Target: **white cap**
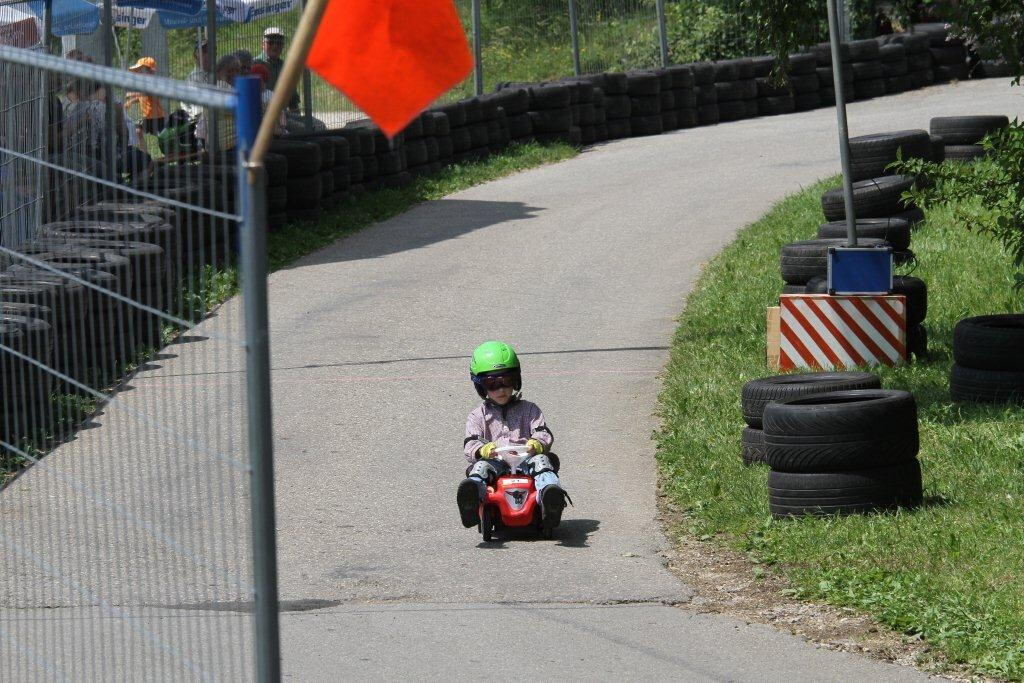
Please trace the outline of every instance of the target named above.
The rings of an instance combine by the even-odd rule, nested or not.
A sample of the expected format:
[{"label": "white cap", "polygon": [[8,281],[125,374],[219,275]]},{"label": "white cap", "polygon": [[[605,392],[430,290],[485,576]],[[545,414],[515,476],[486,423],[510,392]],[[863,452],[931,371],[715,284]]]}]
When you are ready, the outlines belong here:
[{"label": "white cap", "polygon": [[283,31],[280,27],[267,27],[263,33],[263,37],[275,36],[279,36],[284,37],[285,35]]}]

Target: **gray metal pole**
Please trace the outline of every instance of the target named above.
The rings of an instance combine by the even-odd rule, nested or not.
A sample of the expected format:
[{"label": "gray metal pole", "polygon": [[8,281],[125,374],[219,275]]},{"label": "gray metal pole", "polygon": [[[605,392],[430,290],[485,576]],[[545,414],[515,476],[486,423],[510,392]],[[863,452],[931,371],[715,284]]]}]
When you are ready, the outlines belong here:
[{"label": "gray metal pole", "polygon": [[255,596],[256,662],[256,680],[260,683],[277,683],[281,680],[278,578],[277,573],[276,523],[274,489],[270,361],[267,291],[266,215],[260,200],[264,196],[265,170],[262,164],[246,164],[246,173],[239,174],[246,200],[245,219],[240,227],[242,246],[242,288],[245,316],[248,424],[251,476],[250,510],[252,527]]},{"label": "gray metal pole", "polygon": [[[116,118],[114,112],[114,95],[112,87],[106,87],[105,98],[106,124],[106,132],[107,142],[105,152],[107,156],[107,171],[112,178],[116,178],[116,165],[117,139]],[[113,21],[112,0],[103,0],[101,26],[102,33],[103,66],[112,67],[113,57]]]},{"label": "gray metal pole", "polygon": [[[207,0],[206,5],[207,14],[206,21],[206,32],[209,82],[216,85],[217,39],[217,3],[213,0]],[[207,136],[208,154],[212,160],[216,158],[219,148],[218,121],[213,109],[207,109],[206,114],[209,118],[207,122]]]},{"label": "gray metal pole", "polygon": [[846,111],[845,88],[843,77],[843,67],[840,51],[840,38],[836,0],[827,0],[829,27],[838,128],[841,166],[843,177],[844,205],[847,224],[847,247],[857,247],[857,240],[853,202],[853,195],[849,156],[849,138]]},{"label": "gray metal pole", "polygon": [[[307,132],[311,132],[313,127],[313,113],[312,90],[311,71],[304,66],[302,74],[302,87],[303,93],[302,97],[303,111]],[[302,0],[301,7],[304,12],[307,3],[306,0]]]},{"label": "gray metal pole", "polygon": [[661,64],[662,68],[666,68],[669,64],[668,38],[667,33],[667,25],[665,11],[664,0],[656,0],[656,9],[658,18],[660,47]]},{"label": "gray metal pole", "polygon": [[50,44],[52,40],[52,0],[46,0],[43,27],[43,40],[42,44],[46,54],[50,54]]},{"label": "gray metal pole", "polygon": [[568,0],[568,8],[570,24],[571,41],[574,71],[575,75],[579,76],[582,72],[580,60],[578,23],[575,0]]},{"label": "gray metal pole", "polygon": [[484,78],[482,56],[482,22],[481,15],[480,0],[472,0],[472,26],[475,68],[474,66],[475,80],[475,92],[478,96],[483,94],[484,90]]}]

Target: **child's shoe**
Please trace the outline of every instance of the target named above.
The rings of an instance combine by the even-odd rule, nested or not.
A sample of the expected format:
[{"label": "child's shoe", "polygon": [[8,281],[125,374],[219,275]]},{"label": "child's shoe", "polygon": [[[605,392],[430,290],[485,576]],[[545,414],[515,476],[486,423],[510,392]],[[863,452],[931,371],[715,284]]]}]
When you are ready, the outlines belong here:
[{"label": "child's shoe", "polygon": [[544,488],[541,498],[542,520],[545,532],[548,533],[560,524],[561,516],[566,504],[567,494],[560,486],[553,484]]},{"label": "child's shoe", "polygon": [[457,492],[457,502],[462,522],[464,527],[468,528],[479,525],[479,484],[473,479],[467,478],[460,483]]}]

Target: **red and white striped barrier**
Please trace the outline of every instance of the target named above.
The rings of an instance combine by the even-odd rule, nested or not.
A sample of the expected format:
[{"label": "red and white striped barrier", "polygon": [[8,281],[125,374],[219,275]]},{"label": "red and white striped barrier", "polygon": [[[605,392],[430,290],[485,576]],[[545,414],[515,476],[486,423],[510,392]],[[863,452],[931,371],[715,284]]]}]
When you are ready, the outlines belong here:
[{"label": "red and white striped barrier", "polygon": [[906,304],[904,295],[832,296],[824,294],[788,294],[780,296],[780,345],[779,368],[785,370],[800,368],[839,369],[876,364],[897,365],[906,361]]}]

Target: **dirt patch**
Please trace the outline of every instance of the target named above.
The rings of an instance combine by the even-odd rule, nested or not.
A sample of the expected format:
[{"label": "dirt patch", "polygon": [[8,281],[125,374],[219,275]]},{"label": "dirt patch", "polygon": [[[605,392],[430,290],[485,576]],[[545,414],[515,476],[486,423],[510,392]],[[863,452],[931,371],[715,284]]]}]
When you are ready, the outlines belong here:
[{"label": "dirt patch", "polygon": [[996,681],[1001,680],[975,675],[966,666],[949,663],[942,654],[917,636],[911,637],[894,631],[855,609],[816,604],[797,600],[782,592],[792,587],[779,571],[758,565],[742,554],[711,540],[702,542],[681,531],[687,528],[685,516],[663,497],[659,496],[660,520],[673,544],[672,550],[664,553],[667,568],[696,591],[696,596],[683,608],[705,613],[724,614],[747,622],[770,625],[831,649],[855,653],[941,675],[951,680],[970,681]]}]

